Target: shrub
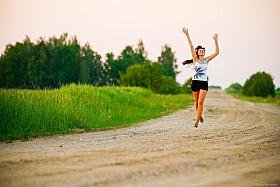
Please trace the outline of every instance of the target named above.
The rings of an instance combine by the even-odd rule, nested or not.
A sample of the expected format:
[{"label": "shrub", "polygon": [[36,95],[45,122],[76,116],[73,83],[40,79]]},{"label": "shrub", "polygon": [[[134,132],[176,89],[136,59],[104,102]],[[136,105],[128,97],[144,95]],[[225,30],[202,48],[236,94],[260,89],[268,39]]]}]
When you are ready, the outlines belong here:
[{"label": "shrub", "polygon": [[242,85],[241,85],[238,83],[234,83],[230,85],[226,90],[227,93],[235,93],[242,92]]},{"label": "shrub", "polygon": [[221,86],[218,86],[213,85],[209,86],[209,89],[222,89]]},{"label": "shrub", "polygon": [[191,77],[183,84],[182,88],[185,94],[186,93],[192,93],[191,86],[192,81],[192,77]]},{"label": "shrub", "polygon": [[176,94],[180,93],[180,86],[173,77],[169,76],[166,76],[162,75],[160,82],[161,82],[158,87],[156,91],[157,93],[162,94]]},{"label": "shrub", "polygon": [[273,79],[271,75],[264,72],[256,72],[258,73],[254,74],[248,79],[246,81],[243,88],[243,94],[249,96],[257,96],[266,97],[270,95],[270,96],[275,97],[275,86],[273,83]]},{"label": "shrub", "polygon": [[158,64],[159,63],[154,63],[150,61],[147,61],[142,64],[137,64],[129,66],[126,70],[126,73],[120,73],[120,79],[117,80],[118,84],[121,86],[141,87],[150,89],[151,90],[156,93],[165,94],[176,94],[180,92],[180,86],[173,77],[164,75],[162,70]]}]

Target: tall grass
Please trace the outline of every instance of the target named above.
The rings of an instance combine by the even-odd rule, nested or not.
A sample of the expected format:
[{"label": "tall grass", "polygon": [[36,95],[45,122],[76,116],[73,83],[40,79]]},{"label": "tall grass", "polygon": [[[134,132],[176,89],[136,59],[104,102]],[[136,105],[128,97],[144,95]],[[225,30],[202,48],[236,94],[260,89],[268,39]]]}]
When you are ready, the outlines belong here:
[{"label": "tall grass", "polygon": [[274,98],[270,96],[269,97],[265,97],[251,96],[246,96],[239,92],[235,93],[228,93],[230,94],[236,98],[241,100],[244,101],[254,102],[263,103],[273,103],[278,105],[279,107],[280,105],[280,99],[278,95],[277,94],[275,98]]},{"label": "tall grass", "polygon": [[80,85],[70,84],[59,89],[49,90],[15,90],[0,89],[0,140],[15,139],[25,139],[40,136],[67,133],[71,133],[79,131],[93,131],[110,129],[125,126],[131,125],[135,123],[164,115],[173,110],[184,108],[192,101],[192,95],[179,95],[171,96],[154,94],[149,90],[141,88],[117,87],[95,87],[88,85]]}]

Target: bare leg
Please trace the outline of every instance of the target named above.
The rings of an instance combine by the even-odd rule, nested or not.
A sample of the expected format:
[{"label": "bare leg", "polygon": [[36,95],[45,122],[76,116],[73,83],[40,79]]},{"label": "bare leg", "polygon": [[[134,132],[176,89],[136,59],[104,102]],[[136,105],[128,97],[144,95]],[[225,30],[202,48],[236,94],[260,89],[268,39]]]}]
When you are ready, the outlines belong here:
[{"label": "bare leg", "polygon": [[196,122],[194,123],[198,124],[200,119],[202,116],[202,114],[204,102],[207,92],[206,90],[202,90],[202,88],[199,92],[198,99],[197,109]]},{"label": "bare leg", "polygon": [[[194,100],[195,100],[195,104],[193,105],[195,105],[196,113],[197,113],[198,106],[199,92],[198,90],[197,92],[193,92]],[[195,123],[194,126],[197,127],[198,127],[198,123]]]},{"label": "bare leg", "polygon": [[194,99],[195,101],[195,105],[194,103],[195,107],[196,111],[197,111],[198,105],[199,91],[195,92],[193,92]]}]

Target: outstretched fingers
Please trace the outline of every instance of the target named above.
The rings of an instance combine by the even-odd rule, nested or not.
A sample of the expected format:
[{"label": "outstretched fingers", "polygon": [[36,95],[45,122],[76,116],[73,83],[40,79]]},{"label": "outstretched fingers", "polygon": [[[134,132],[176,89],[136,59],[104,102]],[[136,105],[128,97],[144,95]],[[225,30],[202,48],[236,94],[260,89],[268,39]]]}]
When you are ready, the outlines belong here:
[{"label": "outstretched fingers", "polygon": [[182,32],[186,34],[187,36],[188,34],[188,29],[187,29],[184,27]]},{"label": "outstretched fingers", "polygon": [[215,32],[214,36],[211,37],[215,40],[218,40],[219,35],[216,33]]}]

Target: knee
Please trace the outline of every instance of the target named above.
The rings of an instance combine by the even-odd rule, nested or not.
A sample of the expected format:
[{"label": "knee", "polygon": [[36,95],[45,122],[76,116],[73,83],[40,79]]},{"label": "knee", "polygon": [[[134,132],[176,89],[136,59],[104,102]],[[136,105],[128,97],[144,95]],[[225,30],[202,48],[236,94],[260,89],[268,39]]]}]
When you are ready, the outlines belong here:
[{"label": "knee", "polygon": [[204,103],[204,101],[198,101],[198,105],[203,105]]}]

